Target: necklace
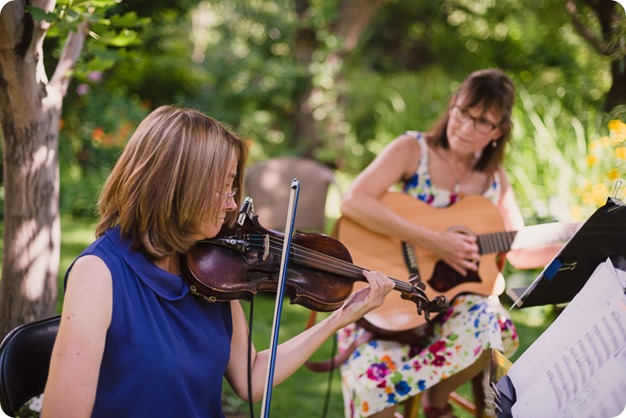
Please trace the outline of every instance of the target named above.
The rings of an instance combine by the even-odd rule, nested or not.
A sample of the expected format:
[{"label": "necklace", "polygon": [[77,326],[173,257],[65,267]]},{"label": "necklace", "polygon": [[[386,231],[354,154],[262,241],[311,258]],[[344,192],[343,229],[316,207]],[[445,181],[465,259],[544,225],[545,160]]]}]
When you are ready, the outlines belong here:
[{"label": "necklace", "polygon": [[440,155],[434,148],[432,152],[450,168],[450,173],[454,180],[454,184],[452,192],[457,195],[461,194],[461,182],[467,175],[474,164],[474,158],[470,163],[466,165],[464,169],[461,173],[457,173],[457,166],[452,163],[449,159],[444,156]]}]

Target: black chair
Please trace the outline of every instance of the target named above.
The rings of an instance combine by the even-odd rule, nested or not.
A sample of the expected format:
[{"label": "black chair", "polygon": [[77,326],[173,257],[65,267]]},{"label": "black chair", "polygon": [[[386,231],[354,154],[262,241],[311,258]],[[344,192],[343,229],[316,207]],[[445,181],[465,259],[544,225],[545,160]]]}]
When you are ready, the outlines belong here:
[{"label": "black chair", "polygon": [[4,339],[0,345],[0,405],[4,413],[11,417],[15,417],[20,408],[31,399],[43,393],[47,378],[52,350],[58,330],[61,316],[54,316],[19,326],[10,332]]}]

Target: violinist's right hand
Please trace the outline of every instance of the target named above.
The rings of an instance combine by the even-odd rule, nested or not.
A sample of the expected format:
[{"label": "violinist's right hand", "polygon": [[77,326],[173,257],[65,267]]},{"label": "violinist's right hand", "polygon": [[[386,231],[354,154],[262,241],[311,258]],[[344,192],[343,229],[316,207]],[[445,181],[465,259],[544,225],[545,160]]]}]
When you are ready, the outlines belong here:
[{"label": "violinist's right hand", "polygon": [[438,233],[432,243],[430,249],[443,261],[460,274],[464,276],[470,271],[477,271],[480,258],[478,245],[476,236],[452,230],[447,230]]},{"label": "violinist's right hand", "polygon": [[364,270],[363,273],[369,284],[369,286],[362,288],[350,295],[341,307],[332,314],[337,315],[337,326],[341,328],[356,321],[372,310],[382,305],[386,296],[392,291],[395,285],[392,280],[381,272]]}]

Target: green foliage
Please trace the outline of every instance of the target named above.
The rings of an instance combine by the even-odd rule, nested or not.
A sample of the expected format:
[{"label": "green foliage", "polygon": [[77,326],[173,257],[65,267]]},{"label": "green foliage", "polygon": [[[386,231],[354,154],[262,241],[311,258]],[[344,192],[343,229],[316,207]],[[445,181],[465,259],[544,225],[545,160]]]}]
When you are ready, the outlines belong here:
[{"label": "green foliage", "polygon": [[92,0],[78,1],[65,0],[57,2],[54,10],[47,12],[42,9],[28,5],[27,10],[35,20],[45,21],[51,24],[46,36],[65,38],[69,32],[77,31],[81,25],[88,23],[89,35],[110,46],[121,47],[138,44],[138,33],[130,28],[140,28],[151,21],[146,18],[138,18],[137,14],[133,12],[122,15],[110,14],[111,9],[112,11],[122,0]]},{"label": "green foliage", "polygon": [[91,93],[78,98],[71,108],[66,107],[63,117],[63,127],[60,133],[60,160],[61,190],[60,206],[63,213],[90,218],[95,217],[95,206],[102,186],[121,150],[139,122],[147,115],[148,111],[135,97],[127,96],[121,91],[108,92],[96,90]]},{"label": "green foliage", "polygon": [[46,54],[46,60],[50,61],[49,55],[55,59],[60,57],[60,49],[69,32],[73,32],[86,29],[89,36],[98,42],[86,42],[80,61],[77,64],[72,76],[81,81],[85,79],[90,72],[97,71],[104,71],[111,68],[121,57],[120,51],[113,50],[108,47],[123,48],[139,45],[140,41],[139,30],[150,22],[150,18],[141,18],[134,12],[117,14],[118,6],[121,0],[84,0],[78,1],[65,0],[57,2],[55,8],[48,12],[33,6],[27,6],[27,10],[35,20],[51,23],[46,35],[46,47],[52,54]]},{"label": "green foliage", "polygon": [[567,108],[573,111],[578,100],[595,105],[600,103],[609,86],[610,80],[608,72],[609,59],[594,52],[571,26],[561,0],[532,0],[528,1],[508,0],[448,0],[444,2],[391,2],[382,12],[371,28],[371,39],[361,45],[360,59],[378,72],[387,73],[421,70],[428,67],[442,69],[453,79],[459,80],[477,68],[496,67],[516,75],[534,92],[556,95],[562,98]]},{"label": "green foliage", "polygon": [[293,61],[295,28],[293,11],[289,2],[262,2],[256,1],[245,4],[234,2],[203,2],[192,15],[193,33],[193,56],[195,67],[205,75],[194,92],[181,98],[184,102],[199,107],[208,113],[232,125],[244,136],[250,139],[252,158],[259,159],[285,151],[285,141],[290,135],[291,121],[294,111],[294,100],[306,75],[306,71]]}]

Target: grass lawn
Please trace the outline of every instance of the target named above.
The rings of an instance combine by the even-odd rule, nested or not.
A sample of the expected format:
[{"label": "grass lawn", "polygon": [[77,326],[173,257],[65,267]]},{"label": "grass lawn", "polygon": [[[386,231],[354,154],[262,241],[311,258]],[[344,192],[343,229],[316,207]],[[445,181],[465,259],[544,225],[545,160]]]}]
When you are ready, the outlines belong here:
[{"label": "grass lawn", "polygon": [[[273,389],[270,404],[271,415],[278,417],[296,416],[305,418],[325,416],[331,418],[343,416],[343,405],[339,372],[335,370],[332,374],[313,372],[303,366],[284,383]],[[62,237],[59,282],[60,290],[65,271],[72,261],[94,238],[95,226],[93,222],[79,219],[62,218]],[[517,326],[521,344],[520,348],[513,357],[513,362],[536,339],[551,322],[552,312],[550,307],[538,307],[512,311],[513,319]],[[260,295],[255,298],[253,325],[253,340],[257,349],[269,348],[275,301],[273,295]],[[309,310],[300,306],[291,304],[286,300],[283,304],[282,318],[280,326],[279,341],[283,341],[303,330],[309,317]],[[242,417],[249,416],[249,406],[235,397],[225,382],[225,409],[229,417]],[[313,360],[327,359],[332,353],[332,343],[330,339],[314,356]],[[459,389],[460,393],[471,399],[469,384]],[[516,281],[532,280],[532,274],[523,276],[513,274]],[[254,405],[254,417],[261,416],[261,401]],[[455,414],[460,417],[471,417],[465,412],[455,407]],[[243,301],[244,308],[248,313],[250,303]],[[326,315],[319,313],[318,320]],[[62,299],[62,291],[58,298]]]},{"label": "grass lawn", "polygon": [[[303,367],[282,384],[272,390],[271,407],[271,415],[278,417],[296,416],[292,411],[298,411],[297,417],[323,417],[324,404],[328,398],[327,412],[325,416],[329,418],[343,417],[343,404],[339,371],[334,371],[329,381],[329,373],[317,373]],[[549,324],[552,316],[551,309],[547,307],[539,307],[511,311],[520,337],[520,348],[510,360],[516,360],[526,348],[536,340]],[[253,342],[258,349],[269,347],[275,299],[271,296],[256,296],[254,307],[253,332]],[[291,305],[285,300],[280,328],[279,340],[283,341],[299,332],[304,328],[310,312],[301,306]],[[248,416],[249,406],[236,399],[226,384],[227,413],[240,417]],[[331,341],[327,341],[325,345],[314,355],[313,360],[327,359],[331,355],[332,345]],[[459,393],[471,400],[471,386],[467,384],[459,388]],[[455,416],[468,418],[473,416],[455,405]],[[255,417],[260,417],[261,402],[254,405]],[[250,303],[242,302],[246,310]]]}]

